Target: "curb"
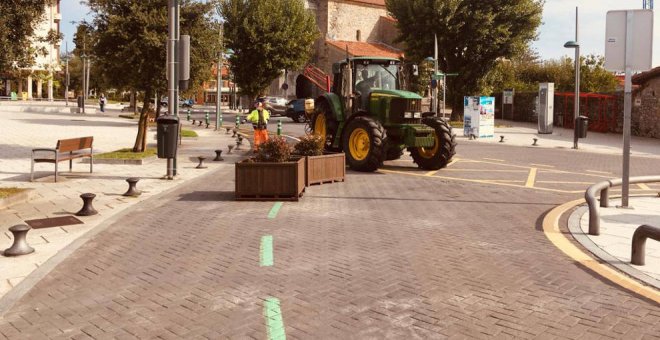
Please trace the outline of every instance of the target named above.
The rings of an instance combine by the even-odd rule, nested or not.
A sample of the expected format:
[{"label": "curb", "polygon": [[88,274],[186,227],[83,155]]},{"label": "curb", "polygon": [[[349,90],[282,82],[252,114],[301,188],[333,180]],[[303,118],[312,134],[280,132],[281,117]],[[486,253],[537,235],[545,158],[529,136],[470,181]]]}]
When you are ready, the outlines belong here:
[{"label": "curb", "polygon": [[0,200],[0,209],[4,209],[20,203],[25,203],[32,199],[36,189],[26,188],[24,190],[15,194],[9,196]]},{"label": "curb", "polygon": [[565,213],[575,208],[581,204],[585,203],[584,199],[579,199],[562,204],[547,213],[542,222],[543,231],[545,235],[551,243],[575,261],[614,284],[655,302],[660,304],[660,291],[649,286],[644,285],[637,281],[623,274],[606,263],[604,263],[581,250],[560,231],[559,226],[559,220]]}]

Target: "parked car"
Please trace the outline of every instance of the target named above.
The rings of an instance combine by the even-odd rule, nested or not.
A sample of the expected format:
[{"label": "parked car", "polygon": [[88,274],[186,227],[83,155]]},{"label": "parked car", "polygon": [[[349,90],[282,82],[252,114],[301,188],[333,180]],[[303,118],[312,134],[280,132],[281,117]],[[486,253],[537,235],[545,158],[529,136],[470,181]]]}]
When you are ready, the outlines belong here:
[{"label": "parked car", "polygon": [[262,99],[265,104],[266,109],[270,111],[271,115],[276,115],[281,116],[285,115],[287,107],[287,99],[280,97],[274,97],[268,96]]},{"label": "parked car", "polygon": [[[188,108],[192,108],[194,104],[194,100],[192,99],[185,99],[179,98],[179,106],[181,107]],[[163,107],[167,107],[168,105],[168,97],[162,97],[160,101],[160,105]]]},{"label": "parked car", "polygon": [[295,122],[302,123],[306,122],[307,118],[305,112],[305,99],[303,98],[301,99],[295,99],[288,102],[286,106],[287,107],[285,115],[290,118]]}]

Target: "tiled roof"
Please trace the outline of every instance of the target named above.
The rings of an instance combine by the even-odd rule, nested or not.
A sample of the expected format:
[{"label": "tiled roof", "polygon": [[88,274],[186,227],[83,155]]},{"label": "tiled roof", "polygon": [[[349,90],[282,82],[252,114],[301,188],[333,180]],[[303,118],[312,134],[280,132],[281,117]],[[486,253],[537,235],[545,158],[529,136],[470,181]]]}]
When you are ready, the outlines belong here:
[{"label": "tiled roof", "polygon": [[648,71],[637,74],[632,77],[632,83],[636,85],[640,85],[646,82],[651,79],[658,77],[660,77],[660,66],[652,69]]},{"label": "tiled roof", "polygon": [[385,7],[385,0],[349,0],[347,1],[353,2],[367,4]]},{"label": "tiled roof", "polygon": [[395,23],[398,21],[394,18],[389,16],[381,16],[381,18],[390,22]]},{"label": "tiled roof", "polygon": [[358,42],[352,41],[330,40],[326,40],[327,44],[336,48],[342,51],[346,51],[347,47],[349,55],[356,57],[362,56],[381,57],[400,58],[404,56],[403,51],[387,45],[379,43]]}]

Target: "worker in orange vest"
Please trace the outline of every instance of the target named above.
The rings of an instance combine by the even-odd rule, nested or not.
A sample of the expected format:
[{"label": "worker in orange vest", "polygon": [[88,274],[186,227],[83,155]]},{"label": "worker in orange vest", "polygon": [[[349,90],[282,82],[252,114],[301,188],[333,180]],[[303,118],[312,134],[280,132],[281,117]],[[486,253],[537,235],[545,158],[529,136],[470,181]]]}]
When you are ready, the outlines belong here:
[{"label": "worker in orange vest", "polygon": [[267,127],[268,121],[270,117],[268,110],[264,109],[264,105],[262,102],[258,102],[255,109],[248,115],[246,119],[252,123],[254,131],[254,138],[253,149],[256,153],[260,144],[268,140],[269,136],[268,135]]}]

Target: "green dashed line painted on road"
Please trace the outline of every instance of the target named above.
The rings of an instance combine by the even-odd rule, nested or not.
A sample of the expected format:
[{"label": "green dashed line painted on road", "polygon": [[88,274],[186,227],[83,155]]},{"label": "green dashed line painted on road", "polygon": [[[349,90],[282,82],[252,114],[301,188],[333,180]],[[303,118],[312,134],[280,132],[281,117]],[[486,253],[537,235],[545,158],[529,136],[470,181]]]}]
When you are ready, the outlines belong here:
[{"label": "green dashed line painted on road", "polygon": [[283,204],[282,202],[276,202],[273,206],[268,215],[269,220],[270,219],[273,219],[277,217],[277,215]]},{"label": "green dashed line painted on road", "polygon": [[260,253],[260,266],[264,267],[267,266],[273,266],[274,261],[273,252],[273,235],[266,235],[261,238]]},{"label": "green dashed line painted on road", "polygon": [[268,332],[268,340],[285,340],[286,338],[285,330],[281,311],[280,306],[280,302],[278,298],[270,297],[266,299],[264,306],[264,318],[265,316]]}]

